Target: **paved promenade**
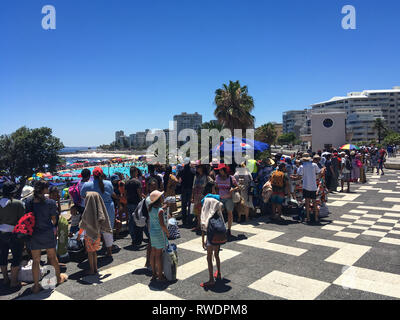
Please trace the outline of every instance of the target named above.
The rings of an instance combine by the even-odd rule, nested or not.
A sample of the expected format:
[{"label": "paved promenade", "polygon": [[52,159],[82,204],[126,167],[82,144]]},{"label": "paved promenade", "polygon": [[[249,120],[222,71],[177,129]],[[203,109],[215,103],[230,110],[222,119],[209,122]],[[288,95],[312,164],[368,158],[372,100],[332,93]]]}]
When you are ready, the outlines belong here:
[{"label": "paved promenade", "polygon": [[151,274],[143,267],[145,263],[145,248],[134,252],[128,237],[116,241],[121,250],[113,255],[115,260],[111,261],[100,255],[99,259],[100,277],[85,277],[82,270],[88,267],[87,261],[80,263],[71,262],[67,264],[68,281],[53,291],[45,291],[37,295],[31,294],[29,285],[16,292],[6,289],[0,280],[0,299],[49,299],[74,300],[91,299],[144,300],[195,299],[220,300],[245,299],[273,300],[278,299],[351,299],[400,299],[400,171],[386,170],[384,176],[368,174],[367,184],[352,184],[352,193],[337,193],[330,196],[328,205],[332,214],[319,225],[307,225],[289,220],[287,225],[270,224],[263,215],[247,224],[235,224],[232,230],[235,240],[223,246],[221,253],[223,279],[214,289],[206,291],[199,286],[208,276],[205,253],[201,246],[201,239],[188,229],[181,229],[182,238],[176,241],[179,254],[178,281],[166,285],[150,284]]}]

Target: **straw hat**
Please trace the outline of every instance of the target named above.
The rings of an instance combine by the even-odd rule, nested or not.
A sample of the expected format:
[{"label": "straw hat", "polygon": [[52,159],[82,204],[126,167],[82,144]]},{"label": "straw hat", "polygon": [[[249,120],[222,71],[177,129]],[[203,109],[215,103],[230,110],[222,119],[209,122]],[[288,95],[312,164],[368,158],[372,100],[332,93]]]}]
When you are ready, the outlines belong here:
[{"label": "straw hat", "polygon": [[30,186],[24,186],[21,194],[21,200],[23,200],[31,196],[32,194],[33,196],[34,188]]},{"label": "straw hat", "polygon": [[355,151],[351,151],[350,155],[353,156],[356,154]]},{"label": "straw hat", "polygon": [[302,159],[301,157],[301,161],[310,161],[311,159],[310,155],[308,153],[304,153]]},{"label": "straw hat", "polygon": [[159,200],[160,197],[163,196],[164,192],[161,192],[157,190],[156,190],[152,192],[151,191],[150,198],[150,204],[152,204]]}]

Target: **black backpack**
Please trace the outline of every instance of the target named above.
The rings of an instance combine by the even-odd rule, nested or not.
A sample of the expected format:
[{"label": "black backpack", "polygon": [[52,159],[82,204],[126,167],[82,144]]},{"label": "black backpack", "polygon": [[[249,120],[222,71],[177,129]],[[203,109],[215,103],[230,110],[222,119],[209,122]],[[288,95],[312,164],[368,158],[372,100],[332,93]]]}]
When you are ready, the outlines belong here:
[{"label": "black backpack", "polygon": [[209,242],[213,245],[221,245],[226,243],[227,241],[227,233],[226,235],[227,230],[224,222],[217,212],[213,217],[211,217],[208,223],[207,232],[207,237]]}]

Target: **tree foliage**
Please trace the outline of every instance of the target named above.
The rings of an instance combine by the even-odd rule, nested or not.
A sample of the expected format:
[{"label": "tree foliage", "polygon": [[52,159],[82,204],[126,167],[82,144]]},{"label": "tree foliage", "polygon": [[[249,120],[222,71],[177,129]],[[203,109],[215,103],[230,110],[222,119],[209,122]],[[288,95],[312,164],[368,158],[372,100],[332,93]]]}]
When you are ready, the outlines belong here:
[{"label": "tree foliage", "polygon": [[46,127],[31,129],[24,126],[9,135],[4,135],[0,136],[0,170],[12,177],[22,176],[23,177],[30,177],[34,172],[45,171],[55,171],[57,165],[61,163],[59,152],[64,146],[60,139],[52,136],[52,129]]},{"label": "tree foliage", "polygon": [[262,142],[270,144],[275,144],[275,143],[277,139],[277,134],[275,126],[271,123],[268,123],[256,128],[255,133],[255,139]]},{"label": "tree foliage", "polygon": [[295,144],[293,143],[297,141],[296,135],[292,132],[288,133],[285,133],[278,137],[278,143],[282,145],[283,144]]},{"label": "tree foliage", "polygon": [[393,132],[388,133],[384,139],[384,144],[387,145],[400,145],[400,134],[396,132],[392,131]]},{"label": "tree foliage", "polygon": [[385,133],[387,132],[387,128],[384,121],[380,118],[376,118],[378,119],[375,119],[374,127],[373,127],[376,132],[378,133],[378,140],[379,144],[380,144],[383,138]]},{"label": "tree foliage", "polygon": [[254,127],[254,122],[255,118],[251,114],[251,112],[254,108],[254,99],[249,95],[247,86],[242,87],[238,81],[234,82],[230,80],[229,85],[223,84],[222,88],[216,90],[215,95],[215,99],[214,101],[217,107],[214,112],[214,115],[223,126],[231,130],[232,134],[234,129],[240,129],[244,130]]}]

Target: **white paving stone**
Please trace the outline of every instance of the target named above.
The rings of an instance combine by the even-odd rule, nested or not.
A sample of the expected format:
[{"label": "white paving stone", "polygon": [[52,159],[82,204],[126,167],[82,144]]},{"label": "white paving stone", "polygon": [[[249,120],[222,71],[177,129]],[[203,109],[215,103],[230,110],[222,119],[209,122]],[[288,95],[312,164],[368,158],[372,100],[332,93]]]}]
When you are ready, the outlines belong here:
[{"label": "white paving stone", "polygon": [[378,271],[362,268],[351,266],[337,279],[333,283],[333,284],[348,288],[364,291],[387,296],[391,297],[400,298],[400,275]]},{"label": "white paving stone", "polygon": [[259,280],[251,284],[249,288],[256,290],[275,296],[290,300],[314,300],[324,291],[330,286],[330,283],[304,277],[294,275],[278,271],[273,271]]},{"label": "white paving stone", "polygon": [[372,236],[379,237],[384,237],[387,233],[388,232],[375,231],[371,230],[367,230],[363,232],[362,231],[362,235]]},{"label": "white paving stone", "polygon": [[102,297],[97,300],[182,300],[182,299],[171,294],[163,290],[156,289],[140,283],[134,285]]},{"label": "white paving stone", "polygon": [[369,251],[371,247],[367,246],[352,244],[345,242],[328,240],[324,239],[308,237],[303,237],[296,241],[317,245],[331,247],[339,249],[324,261],[348,266],[352,265],[360,259],[365,253]]},{"label": "white paving stone", "polygon": [[327,225],[321,228],[321,229],[325,230],[334,231],[341,231],[346,227],[340,226],[331,225]]},{"label": "white paving stone", "polygon": [[380,242],[390,244],[396,245],[400,245],[400,239],[394,238],[385,237],[378,241]]}]

